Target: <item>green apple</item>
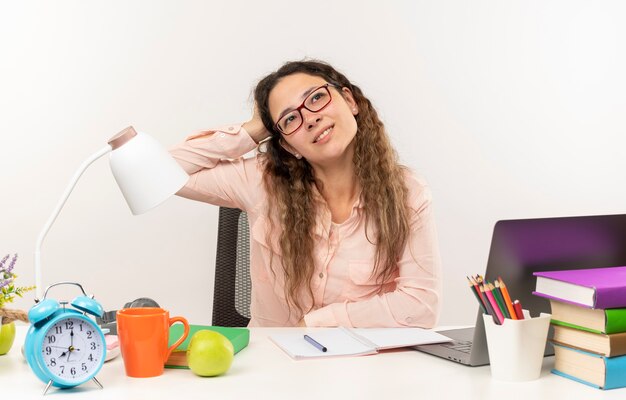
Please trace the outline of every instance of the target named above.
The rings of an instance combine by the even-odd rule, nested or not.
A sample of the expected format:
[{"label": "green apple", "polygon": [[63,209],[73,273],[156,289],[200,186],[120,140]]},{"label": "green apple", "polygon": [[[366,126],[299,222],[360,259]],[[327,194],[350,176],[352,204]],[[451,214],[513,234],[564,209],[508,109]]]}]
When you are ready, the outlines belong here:
[{"label": "green apple", "polygon": [[228,371],[232,363],[234,356],[234,348],[231,342],[223,335],[217,332],[209,330],[200,330],[193,335],[189,344],[186,354],[189,367],[196,374],[200,376],[215,376],[220,375]]},{"label": "green apple", "polygon": [[8,324],[0,325],[0,355],[5,355],[11,348],[15,338],[15,334],[16,330],[14,321]]}]

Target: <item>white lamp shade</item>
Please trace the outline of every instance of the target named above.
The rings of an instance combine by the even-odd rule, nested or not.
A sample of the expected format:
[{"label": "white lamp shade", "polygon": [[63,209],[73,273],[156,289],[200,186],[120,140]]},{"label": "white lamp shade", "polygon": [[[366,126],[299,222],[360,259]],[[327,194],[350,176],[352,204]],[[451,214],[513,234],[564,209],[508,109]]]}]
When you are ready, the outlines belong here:
[{"label": "white lamp shade", "polygon": [[110,153],[110,167],[120,189],[134,215],[141,214],[160,204],[180,190],[186,183],[189,177],[179,164],[172,157],[158,142],[144,132],[139,132]]}]

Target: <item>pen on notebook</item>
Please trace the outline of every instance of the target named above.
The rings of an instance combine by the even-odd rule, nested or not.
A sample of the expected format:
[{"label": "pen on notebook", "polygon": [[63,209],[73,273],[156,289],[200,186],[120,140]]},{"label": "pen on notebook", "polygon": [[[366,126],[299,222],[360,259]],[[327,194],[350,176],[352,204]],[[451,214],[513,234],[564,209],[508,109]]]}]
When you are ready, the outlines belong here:
[{"label": "pen on notebook", "polygon": [[304,336],[304,340],[305,340],[312,345],[318,349],[323,352],[327,352],[327,348],[317,341],[311,337],[305,334]]}]

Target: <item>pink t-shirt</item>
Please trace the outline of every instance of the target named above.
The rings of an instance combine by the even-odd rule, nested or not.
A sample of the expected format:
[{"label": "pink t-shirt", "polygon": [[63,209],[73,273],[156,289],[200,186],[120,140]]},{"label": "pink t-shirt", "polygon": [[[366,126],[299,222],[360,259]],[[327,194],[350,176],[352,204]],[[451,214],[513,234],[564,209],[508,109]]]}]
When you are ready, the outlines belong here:
[{"label": "pink t-shirt", "polygon": [[[372,276],[376,247],[365,236],[365,215],[360,200],[356,201],[348,219],[340,224],[333,223],[328,207],[322,207],[318,213],[314,238],[315,271],[311,283],[314,296],[312,308],[303,318],[308,326],[387,327],[432,327],[436,324],[440,308],[441,270],[437,239],[431,205],[431,194],[427,184],[412,174],[407,172],[406,181],[409,191],[409,201],[417,216],[411,222],[411,236],[399,261],[396,273],[384,283],[382,293]],[[250,270],[252,285],[250,326],[295,326],[303,316],[288,309],[284,293],[284,280],[281,274],[278,238],[278,234],[273,235],[277,242],[267,244],[266,233],[269,224],[266,213],[268,198],[262,183],[263,168],[259,157],[241,158],[247,153],[256,148],[256,144],[241,125],[230,125],[189,137],[186,141],[169,150],[190,176],[188,183],[178,194],[188,198],[220,206],[239,208],[247,212],[250,225]],[[305,310],[312,306],[310,302],[303,305]],[[275,275],[270,268],[270,258],[273,264]]]}]

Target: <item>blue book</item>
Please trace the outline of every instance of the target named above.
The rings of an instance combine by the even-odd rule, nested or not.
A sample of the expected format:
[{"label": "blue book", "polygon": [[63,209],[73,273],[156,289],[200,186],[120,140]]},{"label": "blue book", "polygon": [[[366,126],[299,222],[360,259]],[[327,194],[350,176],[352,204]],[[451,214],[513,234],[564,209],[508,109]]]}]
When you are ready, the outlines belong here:
[{"label": "blue book", "polygon": [[605,390],[626,387],[626,355],[614,357],[608,357],[578,349],[560,345],[554,343],[555,353],[555,366],[552,373],[580,382],[593,387]]}]

